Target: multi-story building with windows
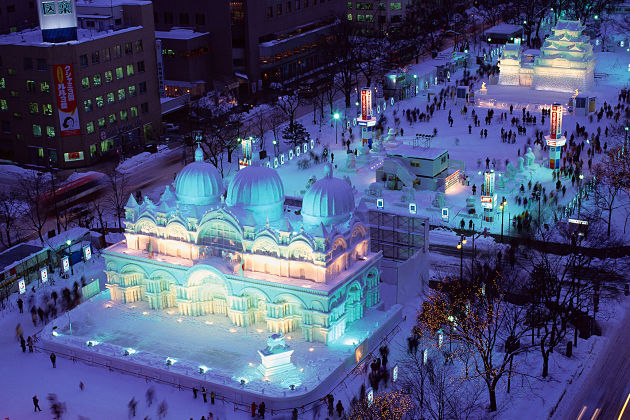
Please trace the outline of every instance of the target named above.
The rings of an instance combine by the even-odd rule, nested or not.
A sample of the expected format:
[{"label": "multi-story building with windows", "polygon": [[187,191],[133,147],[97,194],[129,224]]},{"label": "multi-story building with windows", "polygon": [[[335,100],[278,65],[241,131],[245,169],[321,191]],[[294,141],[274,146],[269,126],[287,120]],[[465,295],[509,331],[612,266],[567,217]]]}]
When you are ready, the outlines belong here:
[{"label": "multi-story building with windows", "polygon": [[[174,27],[189,27],[199,32],[209,32],[212,39],[211,49],[214,65],[213,71],[215,79],[229,70],[231,75],[236,75],[248,92],[254,92],[264,85],[274,82],[290,82],[310,75],[325,64],[326,60],[321,47],[326,38],[332,35],[335,21],[343,16],[345,2],[337,0],[238,0],[211,2],[199,2],[195,0],[180,0],[176,14],[169,0],[154,0],[156,27],[160,30],[167,30]],[[167,71],[166,78],[170,78]]]},{"label": "multi-story building with windows", "polygon": [[369,31],[374,29],[381,30],[386,30],[390,28],[400,26],[404,19],[405,11],[408,0],[365,0],[361,1],[346,1],[346,19],[354,23],[359,27]]},{"label": "multi-story building with windows", "polygon": [[[75,4],[71,1],[45,2],[59,6],[43,9],[46,21],[43,30],[37,28],[0,36],[0,158],[40,166],[49,166],[62,168],[86,166],[114,153],[126,154],[157,138],[161,129],[161,113],[158,89],[152,4],[150,2],[127,0],[92,0]],[[55,15],[77,13],[82,25],[77,28],[55,28]],[[60,36],[61,43],[43,42]],[[69,35],[71,39],[62,38]]]},{"label": "multi-story building with windows", "polygon": [[27,28],[31,28],[37,26],[37,19],[36,0],[0,0],[0,33],[16,32]]}]

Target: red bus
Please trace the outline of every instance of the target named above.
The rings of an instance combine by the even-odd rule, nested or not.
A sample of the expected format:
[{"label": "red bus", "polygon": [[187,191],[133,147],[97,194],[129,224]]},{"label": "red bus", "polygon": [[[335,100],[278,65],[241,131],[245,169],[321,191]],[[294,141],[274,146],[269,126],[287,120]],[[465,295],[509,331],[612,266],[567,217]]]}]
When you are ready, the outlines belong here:
[{"label": "red bus", "polygon": [[106,182],[107,178],[105,174],[97,172],[93,172],[74,180],[64,183],[57,187],[54,193],[50,191],[43,194],[42,201],[44,205],[54,207],[55,201],[58,209],[64,209],[69,208],[79,203],[87,201],[100,193],[106,186]]}]

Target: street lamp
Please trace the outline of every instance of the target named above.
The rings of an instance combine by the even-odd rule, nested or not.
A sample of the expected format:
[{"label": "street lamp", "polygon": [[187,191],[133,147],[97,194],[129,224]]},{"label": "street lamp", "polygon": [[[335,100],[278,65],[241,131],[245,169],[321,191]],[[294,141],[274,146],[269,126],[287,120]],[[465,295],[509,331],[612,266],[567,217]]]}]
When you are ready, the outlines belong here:
[{"label": "street lamp", "polygon": [[581,206],[582,193],[581,186],[581,181],[583,180],[584,176],[583,174],[579,174],[578,179],[578,219],[580,218]]},{"label": "street lamp", "polygon": [[463,245],[467,242],[463,233],[460,237],[460,241],[458,243],[457,247],[460,251],[460,281],[462,280],[463,276]]},{"label": "street lamp", "polygon": [[499,207],[499,208],[501,211],[501,216],[502,214],[501,221],[501,234],[500,238],[502,244],[503,242],[503,233],[504,217],[505,207],[507,206],[507,202],[504,196],[503,199]]},{"label": "street lamp", "polygon": [[625,128],[625,137],[624,144],[627,148],[628,135],[628,131],[630,130],[630,127],[626,125]]},{"label": "street lamp", "polygon": [[454,320],[455,318],[451,315],[448,316],[449,324],[449,353],[452,353],[452,332]]},{"label": "street lamp", "polygon": [[337,134],[337,121],[339,120],[340,116],[340,114],[338,113],[334,113],[333,118],[335,121],[335,144],[337,144],[338,135]]},{"label": "street lamp", "polygon": [[71,275],[73,275],[73,267],[71,263],[71,244],[72,242],[69,238],[66,242],[68,254],[68,263],[71,269]]}]

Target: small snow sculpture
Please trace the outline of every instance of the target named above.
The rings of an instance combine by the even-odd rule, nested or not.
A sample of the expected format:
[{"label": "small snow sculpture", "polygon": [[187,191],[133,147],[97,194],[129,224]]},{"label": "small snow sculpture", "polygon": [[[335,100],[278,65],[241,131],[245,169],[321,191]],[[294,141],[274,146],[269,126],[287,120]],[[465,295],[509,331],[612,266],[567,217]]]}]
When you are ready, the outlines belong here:
[{"label": "small snow sculpture", "polygon": [[432,202],[432,206],[436,208],[441,208],[445,207],[445,197],[443,192],[436,192],[435,196]]}]

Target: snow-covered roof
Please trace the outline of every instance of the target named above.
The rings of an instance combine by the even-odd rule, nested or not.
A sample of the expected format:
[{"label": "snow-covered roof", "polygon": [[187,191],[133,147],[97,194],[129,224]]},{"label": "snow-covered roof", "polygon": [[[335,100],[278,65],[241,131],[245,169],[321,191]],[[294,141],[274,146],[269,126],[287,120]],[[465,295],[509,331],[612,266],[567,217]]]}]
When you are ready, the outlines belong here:
[{"label": "snow-covered roof", "polygon": [[439,148],[430,148],[416,147],[406,144],[402,144],[392,149],[387,151],[387,156],[401,156],[413,158],[434,160],[438,158],[442,155],[448,152],[447,149]]},{"label": "snow-covered roof", "polygon": [[41,252],[48,248],[26,243],[20,243],[0,253],[0,271],[4,272],[31,258],[32,256]]},{"label": "snow-covered roof", "polygon": [[18,32],[13,32],[8,34],[0,35],[0,45],[24,45],[48,47],[58,45],[77,44],[107,37],[116,34],[133,31],[141,28],[140,26],[136,26],[115,30],[96,31],[89,29],[78,28],[77,33],[77,40],[70,41],[58,44],[45,42],[42,39],[42,32],[39,27]]},{"label": "snow-covered roof", "polygon": [[70,240],[74,242],[81,239],[89,234],[89,230],[85,228],[79,227],[74,227],[66,231],[60,233],[52,238],[44,240],[51,249],[55,250],[60,248],[66,245],[66,241]]},{"label": "snow-covered roof", "polygon": [[175,27],[168,31],[155,31],[155,37],[158,39],[169,39],[188,40],[193,39],[204,36],[210,34],[207,32],[197,32],[192,29],[188,28],[181,28]]},{"label": "snow-covered roof", "polygon": [[486,35],[492,34],[510,35],[522,30],[522,26],[518,25],[502,23],[491,28],[486,31]]}]

